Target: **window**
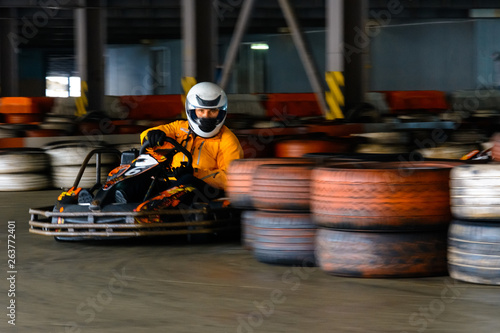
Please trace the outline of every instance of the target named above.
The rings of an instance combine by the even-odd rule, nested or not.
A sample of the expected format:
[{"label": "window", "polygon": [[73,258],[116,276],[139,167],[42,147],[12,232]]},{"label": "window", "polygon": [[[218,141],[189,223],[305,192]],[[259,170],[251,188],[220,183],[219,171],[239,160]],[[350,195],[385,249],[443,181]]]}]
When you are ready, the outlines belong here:
[{"label": "window", "polygon": [[81,93],[80,77],[72,76],[46,76],[46,96],[51,97],[79,97]]}]

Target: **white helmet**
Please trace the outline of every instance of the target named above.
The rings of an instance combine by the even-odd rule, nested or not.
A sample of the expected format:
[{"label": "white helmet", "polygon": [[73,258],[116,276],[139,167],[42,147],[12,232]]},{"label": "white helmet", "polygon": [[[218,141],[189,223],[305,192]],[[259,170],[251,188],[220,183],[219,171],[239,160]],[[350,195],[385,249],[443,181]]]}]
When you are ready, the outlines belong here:
[{"label": "white helmet", "polygon": [[[227,113],[227,97],[222,88],[215,84],[210,82],[202,82],[193,86],[189,91],[186,97],[186,101],[185,105],[186,113],[191,130],[195,132],[199,137],[208,138],[215,136],[219,132],[225,121]],[[219,115],[215,118],[197,118],[195,110],[196,108],[213,109],[219,109]]]}]

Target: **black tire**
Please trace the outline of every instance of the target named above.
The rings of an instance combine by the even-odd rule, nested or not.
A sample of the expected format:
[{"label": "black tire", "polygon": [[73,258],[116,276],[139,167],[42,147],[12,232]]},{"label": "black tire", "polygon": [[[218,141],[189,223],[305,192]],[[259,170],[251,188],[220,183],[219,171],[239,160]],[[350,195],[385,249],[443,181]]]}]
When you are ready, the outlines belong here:
[{"label": "black tire", "polygon": [[241,218],[241,239],[242,247],[247,250],[253,250],[254,234],[254,230],[253,232],[254,227],[253,225],[257,211],[250,210],[242,211]]},{"label": "black tire", "polygon": [[447,275],[446,252],[446,241],[447,235],[446,231],[432,232],[373,232],[343,231],[319,227],[316,239],[316,257],[318,264],[326,273],[337,276],[371,278],[416,277]]},{"label": "black tire", "polygon": [[252,239],[254,257],[260,262],[271,264],[286,265],[294,265],[315,266],[315,261],[314,253],[315,245],[316,226],[311,222],[310,214],[255,211],[253,218],[253,241]]},{"label": "black tire", "polygon": [[496,285],[500,285],[500,224],[474,221],[453,220],[450,226],[448,237],[448,267],[450,275],[454,279],[466,282],[481,284]]}]

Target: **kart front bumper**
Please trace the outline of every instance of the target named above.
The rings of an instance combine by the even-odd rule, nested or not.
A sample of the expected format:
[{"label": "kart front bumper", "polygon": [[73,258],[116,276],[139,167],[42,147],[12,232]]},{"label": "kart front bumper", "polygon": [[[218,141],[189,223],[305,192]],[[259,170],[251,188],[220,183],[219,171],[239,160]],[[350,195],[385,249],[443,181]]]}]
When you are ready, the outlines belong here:
[{"label": "kart front bumper", "polygon": [[[64,212],[53,211],[53,207],[30,208],[29,232],[36,234],[61,238],[93,239],[172,235],[189,234],[214,234],[226,231],[237,231],[240,227],[240,217],[238,211],[230,207],[218,208],[185,209],[181,211],[177,210],[162,210],[147,212],[104,212],[100,211]],[[138,221],[167,221],[169,222],[138,223]],[[117,223],[102,223],[98,221],[120,221]],[[79,221],[78,223],[70,222],[65,222],[66,220]]]}]

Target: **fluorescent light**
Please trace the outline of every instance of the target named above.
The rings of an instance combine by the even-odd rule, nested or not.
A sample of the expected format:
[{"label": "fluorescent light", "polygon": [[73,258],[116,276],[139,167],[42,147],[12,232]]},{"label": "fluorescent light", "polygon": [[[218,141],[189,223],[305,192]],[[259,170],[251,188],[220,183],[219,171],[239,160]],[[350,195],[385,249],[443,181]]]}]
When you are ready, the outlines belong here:
[{"label": "fluorescent light", "polygon": [[265,50],[269,49],[269,45],[264,43],[255,43],[251,44],[251,49],[256,50]]}]

